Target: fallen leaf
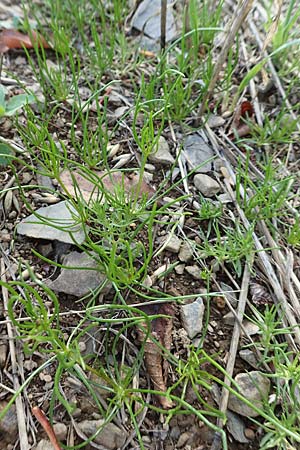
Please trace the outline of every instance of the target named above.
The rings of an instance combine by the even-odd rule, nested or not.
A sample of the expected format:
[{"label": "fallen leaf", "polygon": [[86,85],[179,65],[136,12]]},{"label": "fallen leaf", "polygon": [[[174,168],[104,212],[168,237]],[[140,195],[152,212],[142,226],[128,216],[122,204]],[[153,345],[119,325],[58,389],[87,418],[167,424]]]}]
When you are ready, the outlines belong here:
[{"label": "fallen leaf", "polygon": [[234,115],[231,128],[231,132],[228,137],[232,140],[237,137],[243,137],[249,134],[251,130],[250,125],[242,119],[248,119],[252,118],[254,113],[254,109],[250,101],[243,101]]},{"label": "fallen leaf", "polygon": [[[164,359],[158,346],[148,337],[145,343],[144,352],[144,358],[147,371],[154,386],[154,389],[165,393],[167,389],[166,382],[168,370],[168,362]],[[151,325],[151,336],[159,342],[166,350],[170,350],[172,339],[171,334],[173,326],[173,322],[172,317],[174,314],[174,310],[171,304],[162,304],[153,306],[158,309],[155,311],[151,311],[151,305],[143,310],[149,314],[162,314],[170,316],[170,318],[163,317],[154,319]],[[173,407],[173,402],[163,395],[159,395],[158,400],[164,409],[169,409]],[[140,328],[138,331],[138,338],[140,342],[143,342],[145,338],[145,334]]]},{"label": "fallen leaf", "polygon": [[[92,173],[94,177],[94,182],[89,180],[81,172],[65,170],[60,174],[60,179],[61,183],[70,195],[76,198],[81,195],[83,199],[87,202],[91,200],[101,200],[103,189],[113,195],[116,191],[117,187],[122,188],[123,186],[127,195],[137,194],[137,190],[139,186],[139,175],[135,173],[130,173],[130,175],[125,175],[124,172],[118,171],[111,172],[99,171],[93,171]],[[155,190],[143,180],[140,187],[139,198],[144,194],[152,197],[155,193]]]},{"label": "fallen leaf", "polygon": [[51,48],[51,47],[43,37],[39,34],[33,31],[31,32],[31,36],[22,33],[16,30],[12,29],[4,29],[0,34],[0,53],[4,53],[11,49],[33,48],[35,44],[46,49]]}]

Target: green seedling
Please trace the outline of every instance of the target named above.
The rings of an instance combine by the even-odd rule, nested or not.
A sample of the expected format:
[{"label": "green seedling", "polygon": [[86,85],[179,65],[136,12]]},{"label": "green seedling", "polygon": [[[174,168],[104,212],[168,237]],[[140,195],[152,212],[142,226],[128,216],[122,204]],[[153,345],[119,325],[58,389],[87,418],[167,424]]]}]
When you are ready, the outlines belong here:
[{"label": "green seedling", "polygon": [[32,103],[35,99],[33,95],[26,94],[22,94],[16,95],[6,100],[6,96],[7,92],[3,85],[1,83],[0,86],[0,118],[7,116],[13,116],[16,112],[27,104]]}]

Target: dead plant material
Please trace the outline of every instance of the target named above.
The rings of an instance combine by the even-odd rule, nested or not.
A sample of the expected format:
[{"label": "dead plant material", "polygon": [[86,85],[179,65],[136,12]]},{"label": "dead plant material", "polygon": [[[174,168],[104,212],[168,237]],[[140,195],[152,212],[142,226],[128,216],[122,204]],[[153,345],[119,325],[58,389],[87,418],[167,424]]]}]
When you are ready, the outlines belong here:
[{"label": "dead plant material", "polygon": [[102,192],[105,191],[111,195],[114,195],[118,190],[123,189],[128,196],[134,198],[138,195],[139,199],[144,193],[149,198],[155,194],[155,190],[144,180],[140,183],[140,178],[138,174],[133,173],[126,175],[120,171],[109,172],[99,171],[93,171],[89,179],[83,174],[78,171],[74,171],[64,170],[60,175],[60,183],[65,193],[73,197],[82,197],[87,202],[94,200],[100,201],[104,200]]},{"label": "dead plant material", "polygon": [[269,304],[273,304],[273,301],[270,294],[265,286],[261,285],[261,284],[251,280],[250,285],[250,291],[252,298],[252,303],[257,306],[260,306]]},{"label": "dead plant material", "polygon": [[[168,361],[165,360],[160,349],[154,341],[149,336],[145,342],[144,353],[144,359],[147,371],[154,386],[154,389],[162,392],[166,392],[167,388]],[[171,346],[172,338],[171,334],[173,326],[174,307],[169,304],[163,304],[158,306],[158,310],[150,311],[151,307],[146,307],[146,312],[150,314],[161,314],[171,316],[154,319],[151,325],[151,337],[158,341],[166,350],[170,350]],[[164,409],[169,409],[173,407],[173,402],[163,395],[156,396]],[[145,332],[140,329],[138,331],[138,340],[143,343],[145,339]]]},{"label": "dead plant material", "polygon": [[254,114],[254,109],[251,103],[246,100],[241,103],[235,114],[233,118],[231,129],[231,133],[228,135],[229,139],[234,140],[234,138],[240,138],[248,135],[251,131],[249,124],[245,122],[245,119],[252,119]]},{"label": "dead plant material", "polygon": [[32,31],[30,36],[13,29],[4,29],[0,34],[0,54],[4,53],[12,49],[33,48],[36,44],[40,47],[47,49],[51,48],[47,41],[41,35],[36,32]]},{"label": "dead plant material", "polygon": [[36,418],[43,428],[47,435],[55,450],[62,450],[62,448],[59,443],[57,438],[51,425],[44,412],[37,406],[36,406],[32,408],[32,413]]}]

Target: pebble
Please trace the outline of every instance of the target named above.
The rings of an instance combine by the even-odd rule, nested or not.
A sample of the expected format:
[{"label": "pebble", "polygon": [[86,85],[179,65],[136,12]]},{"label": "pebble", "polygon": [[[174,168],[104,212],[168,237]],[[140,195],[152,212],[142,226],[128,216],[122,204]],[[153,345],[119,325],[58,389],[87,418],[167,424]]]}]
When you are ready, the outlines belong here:
[{"label": "pebble", "polygon": [[250,428],[246,428],[244,432],[244,433],[247,439],[248,438],[250,440],[254,440],[255,438],[255,434],[254,430],[253,430]]},{"label": "pebble", "polygon": [[235,317],[234,315],[231,311],[227,313],[223,316],[223,321],[226,325],[233,326],[235,322]]},{"label": "pebble", "polygon": [[186,137],[184,144],[184,155],[186,158],[188,164],[189,170],[197,169],[196,170],[197,173],[205,173],[211,171],[212,167],[212,161],[206,162],[210,159],[214,157],[214,153],[212,149],[204,140],[199,134],[195,133]]},{"label": "pebble", "polygon": [[227,420],[226,425],[228,430],[237,442],[244,443],[248,443],[249,441],[245,435],[245,424],[239,415],[236,414],[228,410],[226,414],[227,418]]},{"label": "pebble", "polygon": [[192,276],[195,280],[201,280],[201,275],[200,268],[196,265],[192,265],[194,266],[185,266],[185,268],[186,272]]},{"label": "pebble", "polygon": [[58,439],[58,440],[62,441],[66,440],[67,436],[67,432],[68,432],[67,426],[63,423],[58,422],[53,425],[53,427],[55,434]]},{"label": "pebble", "polygon": [[180,249],[182,242],[182,240],[176,236],[174,235],[173,234],[170,238],[170,233],[165,240],[164,238],[165,243],[166,241],[167,243],[165,247],[165,250],[169,251],[172,253],[178,253]]},{"label": "pebble", "polygon": [[239,351],[239,356],[251,366],[256,369],[258,368],[259,362],[256,355],[252,350],[248,349],[243,349]]},{"label": "pebble", "polygon": [[179,265],[175,266],[174,270],[178,275],[182,275],[184,273],[185,265],[183,264],[177,264]]},{"label": "pebble", "polygon": [[[235,381],[238,385],[240,389],[239,393],[251,402],[257,407],[263,409],[263,402],[268,396],[270,388],[270,380],[266,377],[259,371],[254,371],[247,373],[240,373],[235,377]],[[228,406],[229,409],[243,416],[248,417],[255,417],[259,416],[259,414],[234,395],[230,393],[229,397]]]},{"label": "pebble", "polygon": [[[250,336],[255,335],[259,333],[260,329],[258,325],[250,321],[246,320],[244,320],[243,323],[244,328],[248,335]],[[241,330],[241,334],[243,335],[243,330]]]},{"label": "pebble", "polygon": [[225,122],[225,119],[223,117],[219,116],[218,116],[211,114],[208,119],[207,123],[210,128],[215,128],[223,126]]},{"label": "pebble", "polygon": [[149,155],[149,159],[151,162],[166,165],[172,165],[175,161],[169,150],[169,146],[166,140],[163,136],[160,136],[159,140],[158,141],[157,147],[154,151],[154,152]]},{"label": "pebble", "polygon": [[196,336],[201,333],[203,324],[203,317],[205,308],[203,302],[202,297],[198,297],[194,302],[184,305],[180,305],[180,312],[182,324],[188,335],[191,340]]},{"label": "pebble", "polygon": [[183,448],[181,447],[185,446],[185,445],[192,435],[191,432],[186,431],[188,432],[183,432],[180,436],[177,442],[177,443],[176,447],[179,448]]},{"label": "pebble", "polygon": [[220,186],[216,180],[215,180],[211,177],[205,174],[196,174],[194,177],[194,184],[197,190],[201,192],[205,197],[211,197],[216,195],[220,190]]},{"label": "pebble", "polygon": [[[124,445],[127,437],[126,433],[118,427],[112,423],[107,423],[103,428],[101,432],[94,438],[94,442],[104,447],[109,450],[115,450]],[[103,424],[105,420],[99,419],[101,420],[85,420],[81,422],[77,423],[77,425],[81,432],[85,434],[88,438],[94,435]]]},{"label": "pebble", "polygon": [[188,262],[193,256],[193,246],[192,242],[188,241],[184,241],[181,245],[178,257],[180,261],[184,262]]},{"label": "pebble", "polygon": [[45,439],[43,439],[32,449],[35,450],[53,450],[54,448],[50,441]]}]

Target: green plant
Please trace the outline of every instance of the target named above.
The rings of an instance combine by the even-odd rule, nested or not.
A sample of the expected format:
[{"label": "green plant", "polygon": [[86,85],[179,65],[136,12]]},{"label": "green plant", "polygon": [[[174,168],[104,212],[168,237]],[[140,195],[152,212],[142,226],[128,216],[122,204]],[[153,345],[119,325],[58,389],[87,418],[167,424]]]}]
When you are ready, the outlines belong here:
[{"label": "green plant", "polygon": [[1,83],[0,85],[0,118],[6,116],[10,116],[14,115],[17,111],[26,105],[26,104],[31,103],[34,101],[34,95],[24,94],[15,95],[6,100],[6,96],[7,92],[3,85]]}]

